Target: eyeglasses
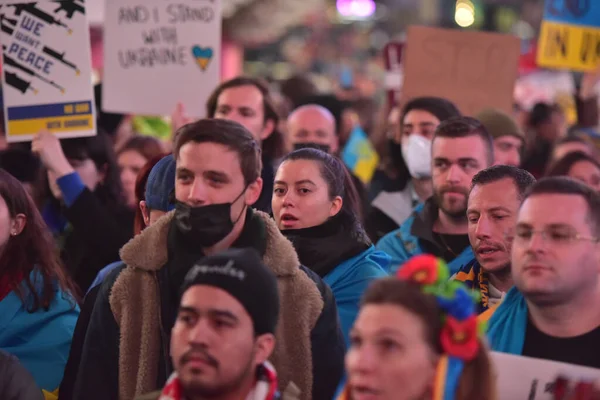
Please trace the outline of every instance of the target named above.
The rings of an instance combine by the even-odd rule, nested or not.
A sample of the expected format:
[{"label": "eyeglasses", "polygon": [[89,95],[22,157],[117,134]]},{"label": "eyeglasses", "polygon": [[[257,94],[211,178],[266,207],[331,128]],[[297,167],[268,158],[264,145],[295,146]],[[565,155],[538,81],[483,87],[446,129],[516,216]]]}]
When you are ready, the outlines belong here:
[{"label": "eyeglasses", "polygon": [[[596,243],[600,242],[600,239],[596,237],[582,235],[578,233],[566,230],[556,229],[549,229],[537,231],[526,228],[517,228],[512,239],[516,242],[523,244],[530,242],[535,234],[540,234],[544,242],[559,245],[563,245],[570,244],[576,241],[590,241]],[[510,235],[506,235],[507,239],[511,239]]]}]

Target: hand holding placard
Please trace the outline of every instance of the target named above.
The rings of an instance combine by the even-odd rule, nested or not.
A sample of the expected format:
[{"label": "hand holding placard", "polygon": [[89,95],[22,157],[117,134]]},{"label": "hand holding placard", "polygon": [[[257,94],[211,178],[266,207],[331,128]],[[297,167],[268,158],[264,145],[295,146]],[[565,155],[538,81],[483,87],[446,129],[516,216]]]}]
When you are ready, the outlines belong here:
[{"label": "hand holding placard", "polygon": [[50,172],[57,178],[67,175],[75,171],[68,161],[65,156],[61,146],[60,141],[55,135],[47,131],[41,131],[32,141],[31,148],[32,152],[37,153],[46,169]]}]

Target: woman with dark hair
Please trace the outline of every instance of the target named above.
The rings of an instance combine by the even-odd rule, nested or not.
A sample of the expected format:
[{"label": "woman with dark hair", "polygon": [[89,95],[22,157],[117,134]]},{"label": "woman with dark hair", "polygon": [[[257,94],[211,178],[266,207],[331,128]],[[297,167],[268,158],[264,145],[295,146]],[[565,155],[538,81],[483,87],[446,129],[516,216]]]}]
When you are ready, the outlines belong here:
[{"label": "woman with dark hair", "polygon": [[[427,200],[433,193],[431,178],[431,144],[437,126],[443,121],[451,117],[460,115],[459,111],[454,104],[444,98],[430,97],[419,97],[413,99],[405,104],[399,116],[399,129],[395,129],[389,140],[389,156],[384,158],[385,173],[379,173],[371,184],[379,190],[371,204],[371,209],[366,219],[366,228],[370,238],[375,242],[390,232],[396,229],[409,217],[415,206]],[[388,121],[389,126],[394,126],[393,121]]]},{"label": "woman with dark hair", "polygon": [[133,212],[126,207],[122,194],[118,168],[110,141],[102,132],[96,136],[61,140],[47,131],[37,136],[32,142],[32,151],[38,154],[47,171],[50,189],[52,196],[43,209],[44,219],[56,237],[63,261],[82,293],[85,293],[96,275],[102,267],[119,259],[119,250],[132,236]]},{"label": "woman with dark hair", "polygon": [[582,182],[594,189],[595,191],[600,192],[600,164],[594,157],[582,152],[574,152],[568,154],[549,167],[546,175],[547,177],[558,176],[566,176]]},{"label": "woman with dark hair", "polygon": [[61,381],[79,311],[74,295],[76,290],[63,267],[52,238],[43,220],[32,199],[18,181],[4,170],[0,170],[0,349],[16,356],[33,377],[40,388],[52,393],[57,389]]},{"label": "woman with dark hair", "polygon": [[360,207],[358,197],[348,171],[339,159],[317,149],[307,148],[292,152],[284,158],[276,173],[272,201],[273,215],[280,230],[293,243],[302,264],[311,269],[321,277],[331,288],[336,301],[343,333],[348,344],[348,333],[358,312],[360,297],[370,281],[387,275],[390,259],[385,253],[375,249],[360,223]]},{"label": "woman with dark hair", "polygon": [[377,280],[370,285],[363,298],[359,315],[351,331],[351,346],[346,355],[347,385],[337,400],[358,400],[368,398],[376,398],[380,400],[495,400],[497,396],[490,355],[479,333],[475,302],[470,291],[459,282],[449,280],[449,269],[443,260],[427,255],[409,260],[399,272],[399,276]]},{"label": "woman with dark hair", "polygon": [[135,210],[139,207],[139,201],[136,197],[135,190],[136,180],[140,171],[149,160],[162,154],[164,150],[160,141],[154,137],[146,136],[132,136],[117,153],[117,162],[120,169],[120,178],[127,205],[130,209]]}]

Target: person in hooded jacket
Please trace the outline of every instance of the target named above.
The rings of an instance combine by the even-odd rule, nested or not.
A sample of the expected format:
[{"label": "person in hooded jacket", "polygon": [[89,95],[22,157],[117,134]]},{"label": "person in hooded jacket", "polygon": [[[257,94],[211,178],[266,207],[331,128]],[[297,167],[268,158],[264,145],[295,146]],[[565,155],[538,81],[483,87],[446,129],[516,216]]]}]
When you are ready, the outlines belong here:
[{"label": "person in hooded jacket", "polygon": [[359,311],[361,295],[372,280],[386,276],[391,259],[386,253],[375,249],[357,218],[359,208],[356,191],[347,170],[339,159],[317,149],[306,148],[292,152],[284,158],[276,173],[272,202],[273,215],[280,230],[293,243],[302,264],[313,270],[331,287],[337,306],[343,333],[347,344],[349,332]]},{"label": "person in hooded jacket", "polygon": [[[389,140],[389,171],[386,175],[397,175],[395,179],[382,186],[376,182],[371,186],[380,186],[384,189],[380,191],[371,203],[371,208],[365,219],[367,232],[372,241],[376,242],[388,233],[397,229],[409,217],[416,206],[424,202],[433,194],[431,175],[431,144],[436,128],[442,121],[461,114],[455,105],[446,99],[434,97],[419,97],[411,100],[403,107],[400,117],[400,127]],[[376,180],[385,179],[380,173]]]},{"label": "person in hooded jacket", "polygon": [[97,274],[104,266],[119,259],[119,250],[133,235],[132,229],[134,212],[126,207],[121,187],[118,168],[109,138],[100,131],[97,136],[60,140],[49,132],[42,132],[32,140],[32,151],[38,154],[47,171],[50,195],[42,210],[42,215],[55,238],[65,266],[82,293],[86,293]]}]

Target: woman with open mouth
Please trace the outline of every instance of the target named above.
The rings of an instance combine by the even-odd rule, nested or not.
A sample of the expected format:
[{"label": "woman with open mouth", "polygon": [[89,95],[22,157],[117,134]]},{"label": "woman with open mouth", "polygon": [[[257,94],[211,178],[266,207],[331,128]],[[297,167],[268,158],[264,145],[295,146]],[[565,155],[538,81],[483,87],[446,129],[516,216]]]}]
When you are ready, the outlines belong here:
[{"label": "woman with open mouth", "polygon": [[370,285],[363,298],[359,315],[350,334],[351,346],[346,355],[347,383],[337,400],[496,400],[495,380],[488,351],[480,338],[474,297],[466,286],[454,281],[448,281],[449,271],[444,261],[429,255],[422,255],[409,260],[395,277],[377,280]]},{"label": "woman with open mouth", "polygon": [[331,287],[337,306],[344,337],[348,345],[348,333],[358,313],[361,296],[371,281],[377,278],[387,276],[390,259],[388,255],[374,248],[359,221],[360,204],[351,178],[341,160],[322,151],[310,147],[292,152],[284,158],[276,173],[272,202],[273,215],[280,230],[293,244],[297,252],[301,263],[315,272]]}]

